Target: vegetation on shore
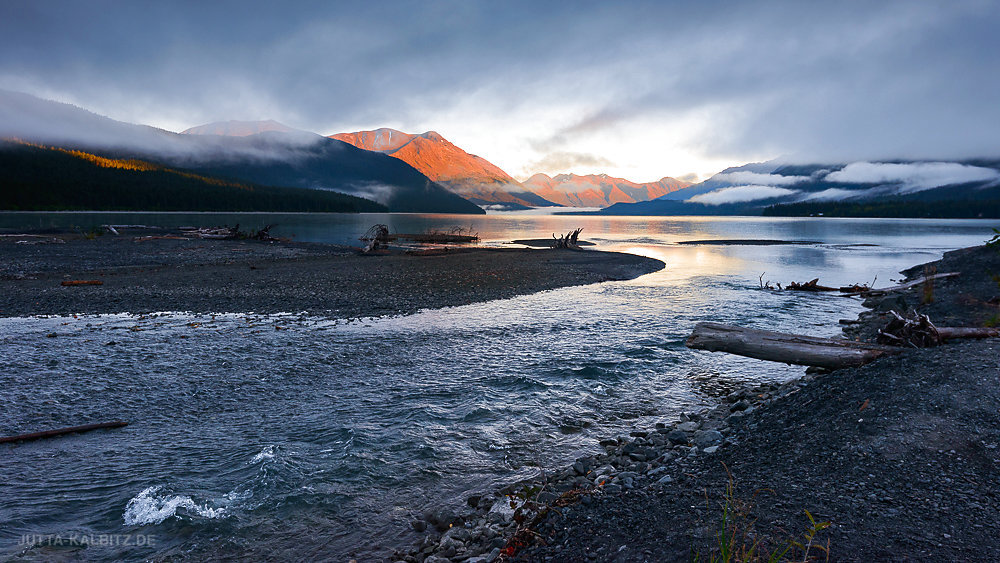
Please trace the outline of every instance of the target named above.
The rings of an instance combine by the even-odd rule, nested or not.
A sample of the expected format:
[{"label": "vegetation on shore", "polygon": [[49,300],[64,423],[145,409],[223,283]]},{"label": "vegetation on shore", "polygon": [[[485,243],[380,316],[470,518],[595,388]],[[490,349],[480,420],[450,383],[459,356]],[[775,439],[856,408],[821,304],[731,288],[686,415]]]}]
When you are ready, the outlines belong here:
[{"label": "vegetation on shore", "polygon": [[773,205],[762,210],[762,216],[812,216],[845,217],[902,218],[1000,218],[1000,199],[974,200],[918,201],[906,201],[895,198],[888,201],[874,201],[852,202],[843,201],[821,202],[807,202]]},{"label": "vegetation on shore", "polygon": [[261,186],[192,173],[141,160],[108,158],[77,150],[68,150],[12,141],[0,142],[0,209],[19,211],[87,210],[204,211],[337,212],[385,212],[385,206],[363,198],[326,190]]}]

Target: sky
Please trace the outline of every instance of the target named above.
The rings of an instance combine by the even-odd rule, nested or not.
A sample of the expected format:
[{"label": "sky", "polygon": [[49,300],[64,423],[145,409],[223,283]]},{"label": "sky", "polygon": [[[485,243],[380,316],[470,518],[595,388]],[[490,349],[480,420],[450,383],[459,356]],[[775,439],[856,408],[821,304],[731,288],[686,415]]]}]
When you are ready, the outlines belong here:
[{"label": "sky", "polygon": [[734,2],[443,1],[327,2],[58,2],[0,2],[0,87],[70,103],[113,118],[178,131],[213,121],[273,119],[294,127],[324,134],[388,127],[412,133],[434,130],[467,151],[480,155],[521,180],[536,172],[606,173],[638,182],[666,176],[700,180],[727,167],[772,159],[820,163],[902,158],[939,160],[1000,155],[1000,3],[994,1]]}]

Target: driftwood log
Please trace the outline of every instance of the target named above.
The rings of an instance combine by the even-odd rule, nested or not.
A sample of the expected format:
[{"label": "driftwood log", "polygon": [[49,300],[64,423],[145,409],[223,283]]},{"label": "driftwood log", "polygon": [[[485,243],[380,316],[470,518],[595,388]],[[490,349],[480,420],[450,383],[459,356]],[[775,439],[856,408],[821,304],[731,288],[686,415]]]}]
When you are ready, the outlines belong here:
[{"label": "driftwood log", "polygon": [[897,346],[905,346],[917,348],[932,347],[943,344],[947,339],[970,338],[981,338],[1000,337],[1000,328],[966,327],[938,327],[933,324],[928,316],[923,314],[914,314],[913,318],[907,318],[894,311],[888,311],[892,318],[885,328],[880,330],[877,339],[879,343]]},{"label": "driftwood log", "polygon": [[845,293],[845,295],[859,295],[868,296],[879,295],[891,292],[909,289],[923,284],[936,279],[955,277],[961,274],[958,272],[950,272],[948,273],[941,273],[927,276],[902,284],[885,288],[869,289],[855,292]]},{"label": "driftwood log", "polygon": [[686,343],[689,348],[713,351],[721,351],[758,359],[785,363],[834,369],[860,366],[886,355],[901,353],[903,349],[896,347],[870,344],[845,340],[782,333],[746,328],[711,322],[703,322],[697,324]]},{"label": "driftwood log", "polygon": [[128,424],[123,421],[108,422],[84,425],[38,432],[6,437],[0,437],[0,443],[5,443],[21,441],[26,441],[57,436],[72,433],[76,433],[99,429],[124,427]]},{"label": "driftwood log", "polygon": [[790,282],[785,289],[792,290],[817,292],[836,291],[840,289],[826,286],[818,285],[819,277],[810,281],[801,283],[797,282]]}]

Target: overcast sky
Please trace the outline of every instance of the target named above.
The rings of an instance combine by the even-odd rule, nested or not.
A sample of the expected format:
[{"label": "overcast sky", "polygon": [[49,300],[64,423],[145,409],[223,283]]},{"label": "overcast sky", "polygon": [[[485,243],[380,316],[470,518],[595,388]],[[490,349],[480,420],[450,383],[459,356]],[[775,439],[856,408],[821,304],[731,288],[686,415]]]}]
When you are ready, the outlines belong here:
[{"label": "overcast sky", "polygon": [[547,2],[543,1],[283,2],[0,2],[0,87],[71,103],[120,120],[178,130],[212,121],[274,119],[295,127],[326,134],[385,126],[416,133],[431,129],[521,178],[536,172],[605,172],[639,181],[691,174],[706,175],[729,166],[779,157],[796,161],[894,158],[947,158],[1000,155],[1000,6],[992,1],[902,2]]}]

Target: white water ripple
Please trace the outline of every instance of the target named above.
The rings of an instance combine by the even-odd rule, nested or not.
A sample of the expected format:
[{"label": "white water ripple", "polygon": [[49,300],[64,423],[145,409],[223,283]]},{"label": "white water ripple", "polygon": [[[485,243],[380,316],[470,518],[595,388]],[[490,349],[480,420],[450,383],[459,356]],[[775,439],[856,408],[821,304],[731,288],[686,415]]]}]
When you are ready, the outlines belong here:
[{"label": "white water ripple", "polygon": [[224,507],[213,508],[206,505],[198,505],[190,496],[172,495],[156,495],[163,486],[152,486],[145,489],[128,502],[123,516],[125,524],[131,526],[154,524],[158,524],[171,517],[177,516],[178,509],[184,509],[205,518],[220,518],[228,516]]}]

